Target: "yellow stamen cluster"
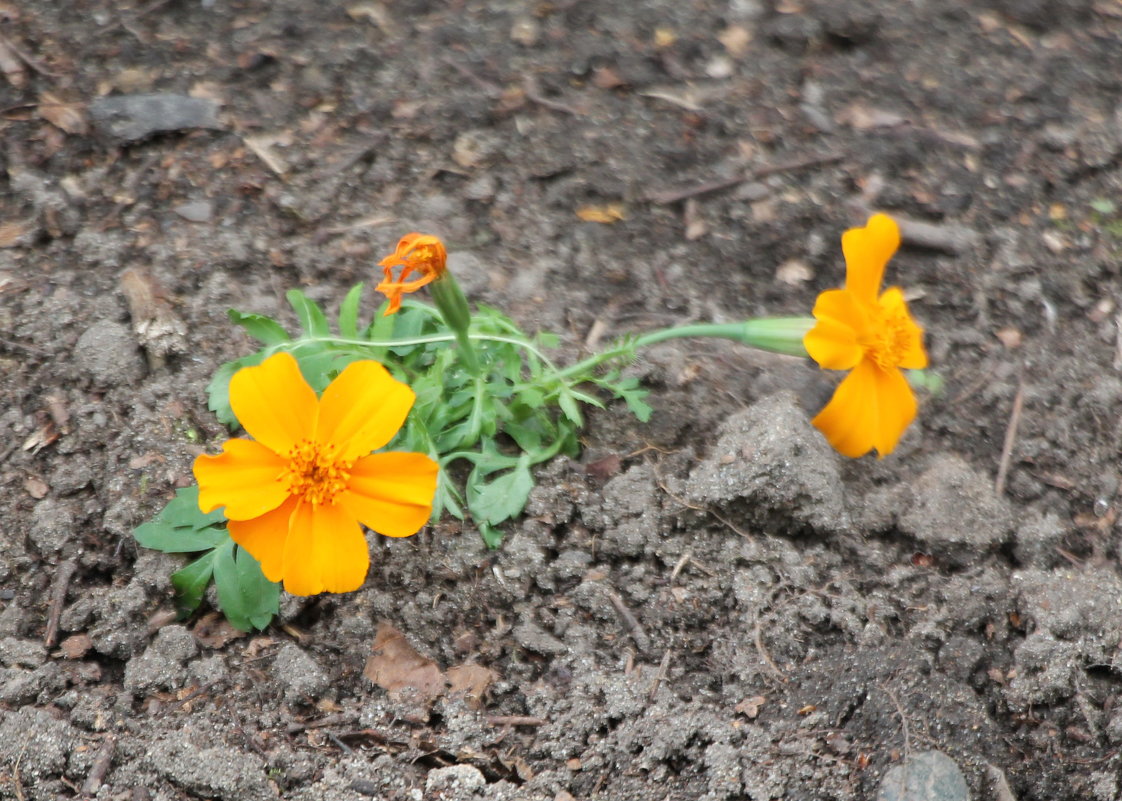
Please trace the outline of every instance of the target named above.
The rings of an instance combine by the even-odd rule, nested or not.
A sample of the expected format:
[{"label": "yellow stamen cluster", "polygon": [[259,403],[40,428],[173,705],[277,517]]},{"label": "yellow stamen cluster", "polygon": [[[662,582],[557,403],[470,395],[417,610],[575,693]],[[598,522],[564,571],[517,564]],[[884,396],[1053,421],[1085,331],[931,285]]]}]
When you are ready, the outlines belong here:
[{"label": "yellow stamen cluster", "polygon": [[311,504],[332,504],[337,495],[348,487],[352,462],[338,459],[337,454],[338,448],[333,444],[304,439],[298,442],[288,453],[289,463],[279,479],[285,483],[288,495],[301,497]]},{"label": "yellow stamen cluster", "polygon": [[912,344],[914,326],[904,309],[880,310],[873,312],[874,319],[866,334],[860,343],[870,358],[882,369],[886,370],[898,367]]}]

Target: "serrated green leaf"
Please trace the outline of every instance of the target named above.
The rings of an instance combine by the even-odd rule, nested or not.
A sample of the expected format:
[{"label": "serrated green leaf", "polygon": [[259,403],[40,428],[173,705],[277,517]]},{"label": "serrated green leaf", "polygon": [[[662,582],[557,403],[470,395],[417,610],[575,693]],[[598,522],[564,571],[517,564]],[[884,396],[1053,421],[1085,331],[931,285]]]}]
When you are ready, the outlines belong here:
[{"label": "serrated green leaf", "polygon": [[234,309],[230,309],[226,312],[230,320],[245,329],[248,334],[268,347],[290,341],[289,335],[281,325],[271,318],[260,314],[246,313]]},{"label": "serrated green leaf", "polygon": [[558,404],[566,418],[578,426],[583,426],[583,418],[576,400],[568,389],[563,389],[558,396]]},{"label": "serrated green leaf", "polygon": [[171,581],[176,593],[177,608],[180,619],[187,617],[197,608],[201,601],[212,576],[216,550],[211,550],[198,559],[171,575]]},{"label": "serrated green leaf", "polygon": [[198,504],[198,486],[177,490],[175,496],[155,518],[137,527],[133,533],[138,542],[145,547],[171,553],[186,553],[206,550],[214,547],[229,538],[224,526],[225,517],[220,509],[207,514],[202,513]]},{"label": "serrated green leaf", "polygon": [[286,298],[296,313],[302,329],[311,337],[330,336],[330,327],[326,317],[318,305],[310,299],[299,289],[291,289],[286,294]]},{"label": "serrated green leaf", "polygon": [[478,465],[469,477],[468,492],[468,506],[474,518],[480,523],[497,524],[516,516],[523,511],[534,484],[529,467],[529,458],[524,454],[518,461],[514,468],[495,479],[485,483],[478,478],[472,479],[482,472]]},{"label": "serrated green leaf", "polygon": [[243,631],[249,631],[253,628],[263,629],[272,619],[279,607],[279,585],[266,579],[261,571],[259,563],[247,552],[231,542],[214,550],[213,574],[220,608],[232,626]]},{"label": "serrated green leaf", "polygon": [[485,522],[481,522],[477,521],[477,526],[481,537],[487,547],[493,550],[497,550],[501,547],[503,539],[503,533],[500,529]]},{"label": "serrated green leaf", "polygon": [[358,326],[357,322],[359,306],[361,301],[364,284],[360,282],[349,291],[341,304],[338,317],[338,325],[341,336],[345,338],[354,339],[358,337]]}]

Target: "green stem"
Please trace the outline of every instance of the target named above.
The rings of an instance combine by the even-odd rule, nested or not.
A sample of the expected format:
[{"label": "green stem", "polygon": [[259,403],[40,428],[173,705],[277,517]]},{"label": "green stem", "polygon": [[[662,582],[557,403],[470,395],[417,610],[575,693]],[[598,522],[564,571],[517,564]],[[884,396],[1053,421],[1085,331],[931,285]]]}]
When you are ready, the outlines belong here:
[{"label": "green stem", "polygon": [[724,324],[713,323],[689,325],[659,330],[640,336],[635,342],[636,348],[675,338],[696,337],[714,337],[732,340],[759,349],[787,355],[808,357],[802,338],[815,324],[814,318],[798,317],[782,318],[762,318]]}]

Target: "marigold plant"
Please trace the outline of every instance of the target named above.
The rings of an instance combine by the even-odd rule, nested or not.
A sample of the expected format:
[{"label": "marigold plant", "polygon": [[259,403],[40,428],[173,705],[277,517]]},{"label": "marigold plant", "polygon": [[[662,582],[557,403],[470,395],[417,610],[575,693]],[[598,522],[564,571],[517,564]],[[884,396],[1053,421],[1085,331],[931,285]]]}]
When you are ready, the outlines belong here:
[{"label": "marigold plant", "polygon": [[922,369],[928,365],[923,343],[923,332],[910,315],[902,290],[896,286],[879,293],[886,265],[901,243],[898,224],[886,214],[872,215],[865,227],[850,229],[841,237],[846,266],[846,283],[842,289],[827,290],[819,296],[812,312],[818,323],[803,337],[807,353],[824,369],[851,371],[838,387],[828,405],[811,420],[835,449],[848,457],[858,457],[875,448],[881,457],[893,451],[906,428],[915,418],[917,406],[915,395],[901,369]]},{"label": "marigold plant", "polygon": [[[821,293],[812,317],[764,318],[723,324],[699,323],[624,336],[607,348],[562,367],[546,354],[560,339],[544,331],[530,337],[501,310],[480,305],[473,309],[449,269],[444,243],[432,234],[408,233],[380,263],[383,276],[377,288],[388,299],[365,327],[362,323],[363,283],[347,292],[334,321],[298,288],[285,293],[301,329],[294,334],[269,316],[229,310],[229,317],[260,343],[259,349],[220,366],[208,386],[209,406],[223,425],[242,426],[252,439],[229,439],[217,455],[199,455],[193,468],[199,486],[181,489],[157,516],[134,531],[140,544],[168,552],[202,554],[172,575],[181,615],[197,609],[213,579],[219,606],[233,625],[246,630],[266,626],[278,609],[279,583],[296,595],[355,590],[362,584],[370,561],[361,525],[391,537],[407,536],[446,513],[470,523],[490,548],[501,545],[504,524],[522,514],[535,483],[533,467],[562,454],[577,455],[587,406],[602,406],[610,398],[622,400],[641,422],[648,419],[647,391],[624,369],[644,346],[679,337],[720,337],[765,350],[817,360],[822,367],[850,371],[827,406],[812,421],[846,456],[890,452],[915,414],[916,401],[900,369],[926,366],[921,329],[912,321],[899,288],[878,293],[885,265],[900,242],[895,222],[876,214],[865,228],[847,231],[842,240],[847,264],[846,287]],[[403,296],[427,286],[432,304]]]},{"label": "marigold plant", "polygon": [[219,455],[199,455],[193,467],[199,486],[199,506],[204,514],[223,506],[231,539],[258,560],[266,579],[283,582],[285,590],[295,595],[353,591],[362,585],[369,563],[367,546],[360,523],[381,534],[398,538],[415,534],[430,517],[438,467],[427,455],[415,453],[370,453],[386,445],[401,427],[416,396],[409,387],[393,379],[382,365],[372,361],[351,362],[330,384],[319,399],[301,375],[296,359],[288,353],[277,353],[258,366],[241,369],[230,381],[230,404],[239,422],[254,439],[228,439]]}]

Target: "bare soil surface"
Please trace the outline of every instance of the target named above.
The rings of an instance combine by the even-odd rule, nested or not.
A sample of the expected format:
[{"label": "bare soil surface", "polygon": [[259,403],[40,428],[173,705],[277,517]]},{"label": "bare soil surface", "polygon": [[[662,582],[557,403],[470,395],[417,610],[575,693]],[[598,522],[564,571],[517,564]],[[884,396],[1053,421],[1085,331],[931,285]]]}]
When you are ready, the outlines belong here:
[{"label": "bare soil surface", "polygon": [[[1117,2],[745,0],[491,1],[30,0],[0,4],[0,798],[21,799],[665,799],[874,799],[885,774],[924,750],[948,754],[976,799],[1118,799],[1122,756],[1122,593],[1117,526],[1122,435],[1122,7]],[[582,457],[543,468],[530,507],[498,551],[487,551],[473,527],[446,520],[406,541],[371,539],[373,569],[355,594],[284,600],[281,619],[261,634],[238,636],[205,611],[177,623],[168,576],[180,559],[138,549],[130,532],[191,480],[191,460],[227,436],[207,409],[204,388],[217,365],[253,347],[225,318],[227,307],[285,316],[283,292],[294,285],[332,306],[409,230],[439,233],[471,298],[506,309],[527,328],[563,334],[562,360],[576,358],[592,341],[673,324],[808,313],[818,292],[843,281],[839,235],[875,207],[910,222],[887,279],[905,287],[945,385],[889,458],[849,461],[833,453],[808,422],[838,379],[812,365],[714,342],[684,341],[652,348],[631,368],[652,391],[653,421],[643,426],[616,405],[592,416]],[[390,695],[362,673],[384,623],[442,671],[473,664],[494,672],[484,697]],[[158,112],[127,96],[162,94]],[[591,206],[615,222],[584,221]]]}]

